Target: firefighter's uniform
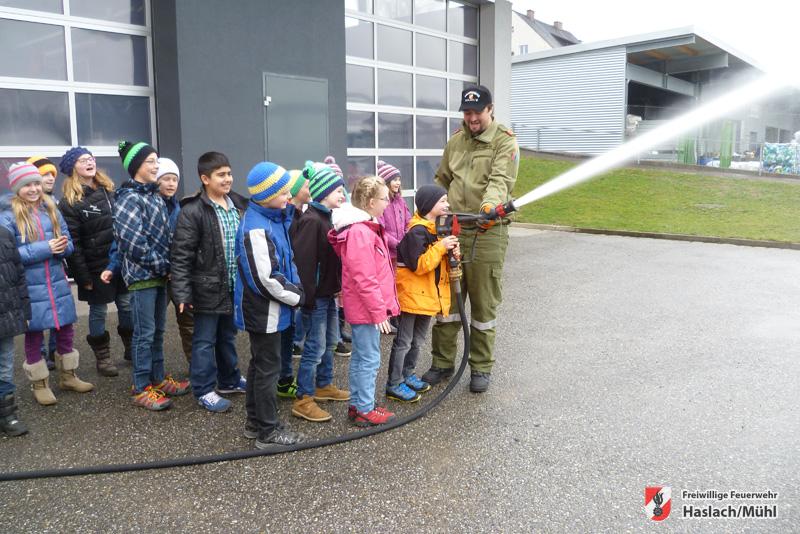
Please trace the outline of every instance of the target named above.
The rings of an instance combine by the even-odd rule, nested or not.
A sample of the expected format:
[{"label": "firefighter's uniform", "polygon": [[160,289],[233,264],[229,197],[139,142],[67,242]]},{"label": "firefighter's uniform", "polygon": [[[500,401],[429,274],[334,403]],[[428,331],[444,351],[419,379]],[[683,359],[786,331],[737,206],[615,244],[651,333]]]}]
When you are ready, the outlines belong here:
[{"label": "firefighter's uniform", "polygon": [[[519,164],[519,149],[513,131],[493,120],[484,132],[473,137],[465,123],[448,141],[435,177],[436,182],[447,190],[450,211],[477,214],[485,204],[493,207],[510,200],[515,183]],[[478,228],[473,225],[462,224],[461,233],[459,237],[462,259],[468,261],[463,266],[462,288],[470,306],[470,350],[469,363],[472,371],[490,373],[492,369],[497,309],[502,300],[502,272],[508,240],[508,219],[503,219],[475,239]],[[458,332],[462,326],[454,295],[450,315],[438,318],[432,334],[432,366],[444,369],[454,368]]]}]

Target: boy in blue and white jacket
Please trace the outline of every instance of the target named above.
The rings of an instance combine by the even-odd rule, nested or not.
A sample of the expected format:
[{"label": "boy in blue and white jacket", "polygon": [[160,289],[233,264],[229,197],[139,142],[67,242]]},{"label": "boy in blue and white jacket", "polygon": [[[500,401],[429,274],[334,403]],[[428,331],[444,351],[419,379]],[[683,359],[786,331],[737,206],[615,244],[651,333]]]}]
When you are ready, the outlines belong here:
[{"label": "boy in blue and white jacket", "polygon": [[167,396],[185,395],[189,389],[189,381],[178,381],[165,374],[163,348],[167,300],[166,285],[170,267],[171,234],[166,206],[159,192],[157,181],[158,157],[154,148],[146,143],[132,143],[124,141],[119,144],[120,157],[131,178],[116,191],[114,209],[114,235],[121,260],[122,275],[131,293],[131,306],[134,324],[132,342],[133,381],[132,400],[135,405],[151,410],[164,410],[172,404]]},{"label": "boy in blue and white jacket", "polygon": [[281,333],[291,324],[292,308],[303,303],[303,293],[293,258],[288,230],[294,215],[294,206],[287,206],[289,199],[290,174],[283,168],[271,162],[260,162],[249,172],[247,179],[250,201],[241,221],[236,238],[237,275],[234,294],[234,317],[237,328],[248,331],[252,356],[247,375],[246,408],[247,418],[244,435],[249,438],[256,438],[255,447],[263,449],[292,445],[303,440],[303,435],[292,431],[278,421],[276,388],[280,367]]}]

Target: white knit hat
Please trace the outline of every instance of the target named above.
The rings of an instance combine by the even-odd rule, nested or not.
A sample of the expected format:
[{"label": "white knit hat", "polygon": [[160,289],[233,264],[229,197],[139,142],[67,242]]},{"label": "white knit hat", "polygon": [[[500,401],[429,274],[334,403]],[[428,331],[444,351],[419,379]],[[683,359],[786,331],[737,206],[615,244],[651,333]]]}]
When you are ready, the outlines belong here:
[{"label": "white knit hat", "polygon": [[157,173],[157,180],[161,178],[164,174],[174,174],[180,179],[180,172],[178,167],[174,161],[168,158],[162,157],[158,159],[158,163],[159,167]]}]

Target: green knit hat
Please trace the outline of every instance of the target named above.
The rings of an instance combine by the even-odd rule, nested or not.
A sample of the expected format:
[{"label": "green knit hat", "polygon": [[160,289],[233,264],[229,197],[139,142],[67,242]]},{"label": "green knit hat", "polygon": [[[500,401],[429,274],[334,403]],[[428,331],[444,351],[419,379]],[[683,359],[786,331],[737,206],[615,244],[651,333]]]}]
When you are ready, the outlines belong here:
[{"label": "green knit hat", "polygon": [[157,152],[153,146],[143,142],[132,143],[128,141],[120,141],[118,145],[118,151],[122,160],[123,166],[127,171],[132,179],[135,177],[137,172],[148,156]]},{"label": "green knit hat", "polygon": [[320,202],[338,187],[340,186],[344,187],[344,181],[329,166],[319,163],[307,161],[302,173],[309,181],[309,190],[313,201]]}]

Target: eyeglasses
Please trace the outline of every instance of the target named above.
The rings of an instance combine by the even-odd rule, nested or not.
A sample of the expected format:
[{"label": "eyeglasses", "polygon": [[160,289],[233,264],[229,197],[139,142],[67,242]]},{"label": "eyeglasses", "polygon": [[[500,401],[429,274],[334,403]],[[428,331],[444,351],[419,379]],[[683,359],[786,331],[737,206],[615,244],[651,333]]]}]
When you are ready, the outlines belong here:
[{"label": "eyeglasses", "polygon": [[88,156],[83,156],[77,159],[76,162],[82,165],[95,161],[95,159],[93,156],[89,156],[87,155]]},{"label": "eyeglasses", "polygon": [[143,162],[150,165],[154,165],[158,164],[158,160],[156,159],[147,159]]}]

